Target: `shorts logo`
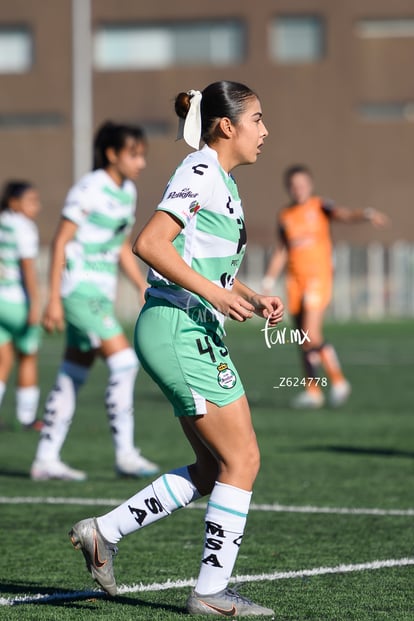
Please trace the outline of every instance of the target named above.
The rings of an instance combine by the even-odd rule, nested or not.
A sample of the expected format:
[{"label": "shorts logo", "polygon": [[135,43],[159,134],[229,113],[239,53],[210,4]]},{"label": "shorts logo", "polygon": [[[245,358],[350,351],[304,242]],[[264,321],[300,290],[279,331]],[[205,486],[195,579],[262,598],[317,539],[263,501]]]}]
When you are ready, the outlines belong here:
[{"label": "shorts logo", "polygon": [[111,329],[114,327],[115,323],[113,317],[109,316],[104,316],[102,322],[106,329]]},{"label": "shorts logo", "polygon": [[217,380],[220,386],[225,389],[232,389],[235,385],[237,381],[237,378],[233,370],[230,369],[226,363],[221,363],[217,366],[218,372]]}]

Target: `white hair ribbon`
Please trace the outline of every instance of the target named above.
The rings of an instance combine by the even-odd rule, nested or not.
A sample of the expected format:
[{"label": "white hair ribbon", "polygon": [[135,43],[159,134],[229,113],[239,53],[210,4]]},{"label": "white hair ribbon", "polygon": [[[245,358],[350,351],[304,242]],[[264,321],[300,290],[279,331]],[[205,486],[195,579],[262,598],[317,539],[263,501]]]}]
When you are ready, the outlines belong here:
[{"label": "white hair ribbon", "polygon": [[201,135],[201,105],[202,93],[199,91],[191,90],[187,92],[190,97],[190,106],[185,120],[181,119],[180,120],[178,131],[177,140],[183,138],[188,145],[197,150],[199,146]]}]

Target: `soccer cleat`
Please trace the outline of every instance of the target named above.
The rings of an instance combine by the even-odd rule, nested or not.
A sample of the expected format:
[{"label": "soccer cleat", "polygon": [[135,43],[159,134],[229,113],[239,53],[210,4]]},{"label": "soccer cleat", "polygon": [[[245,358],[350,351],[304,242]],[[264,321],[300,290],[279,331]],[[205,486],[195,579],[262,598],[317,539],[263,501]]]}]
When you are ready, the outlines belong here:
[{"label": "soccer cleat", "polygon": [[324,395],[320,392],[307,391],[303,391],[294,398],[291,403],[291,407],[297,409],[316,409],[322,407],[324,403]]},{"label": "soccer cleat", "polygon": [[141,455],[139,450],[135,449],[128,453],[117,456],[116,461],[116,471],[120,476],[139,477],[146,477],[156,475],[159,471],[159,467],[154,463],[150,461]]},{"label": "soccer cleat", "polygon": [[261,606],[242,596],[233,589],[228,588],[216,594],[203,596],[198,594],[193,590],[187,601],[187,610],[190,614],[199,615],[211,615],[232,617],[251,616],[270,616],[274,617],[275,614],[273,610]]},{"label": "soccer cleat", "polygon": [[329,402],[332,407],[338,407],[344,404],[347,400],[351,393],[351,386],[349,382],[345,380],[333,384],[331,389],[329,397]]},{"label": "soccer cleat", "polygon": [[113,571],[113,557],[118,551],[116,546],[106,541],[100,532],[97,523],[96,518],[89,518],[81,521],[74,525],[70,531],[69,536],[75,549],[81,550],[85,559],[87,568],[96,582],[111,596],[115,596],[117,592],[117,587]]},{"label": "soccer cleat", "polygon": [[30,475],[32,480],[37,481],[42,481],[54,479],[69,481],[84,481],[87,477],[86,473],[82,471],[74,469],[59,460],[35,460],[32,465]]},{"label": "soccer cleat", "polygon": [[38,419],[36,419],[31,423],[22,425],[23,429],[27,430],[31,430],[39,432],[43,429],[44,425],[43,421]]}]

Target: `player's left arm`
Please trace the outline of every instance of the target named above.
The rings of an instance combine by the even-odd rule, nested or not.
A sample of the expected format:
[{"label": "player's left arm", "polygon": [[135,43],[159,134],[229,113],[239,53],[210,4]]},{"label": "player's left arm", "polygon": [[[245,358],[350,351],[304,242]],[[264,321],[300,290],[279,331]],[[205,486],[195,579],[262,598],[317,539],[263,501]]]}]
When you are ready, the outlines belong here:
[{"label": "player's left arm", "polygon": [[132,243],[130,238],[128,237],[122,245],[120,255],[120,265],[122,270],[130,281],[140,292],[142,298],[142,302],[144,302],[144,293],[148,286],[147,282],[142,274],[135,257],[132,252]]},{"label": "player's left arm", "polygon": [[235,279],[232,290],[238,295],[242,297],[254,306],[254,312],[256,315],[269,321],[269,325],[271,326],[275,325],[283,320],[284,307],[281,299],[276,296],[268,296],[260,294],[251,289],[246,285],[237,279]]},{"label": "player's left arm", "polygon": [[389,223],[389,219],[387,215],[380,211],[370,207],[354,209],[335,205],[330,208],[328,213],[332,220],[338,221],[344,223],[351,223],[369,222],[376,227],[384,227]]}]

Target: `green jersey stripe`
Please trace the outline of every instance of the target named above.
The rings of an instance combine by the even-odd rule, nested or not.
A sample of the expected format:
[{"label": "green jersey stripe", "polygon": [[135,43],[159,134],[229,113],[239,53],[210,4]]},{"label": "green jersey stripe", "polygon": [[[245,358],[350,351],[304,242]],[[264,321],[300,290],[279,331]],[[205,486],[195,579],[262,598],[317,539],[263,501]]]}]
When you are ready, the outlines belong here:
[{"label": "green jersey stripe", "polygon": [[236,219],[205,209],[200,211],[197,215],[196,229],[200,231],[232,242],[239,237],[239,234],[242,226]]}]

